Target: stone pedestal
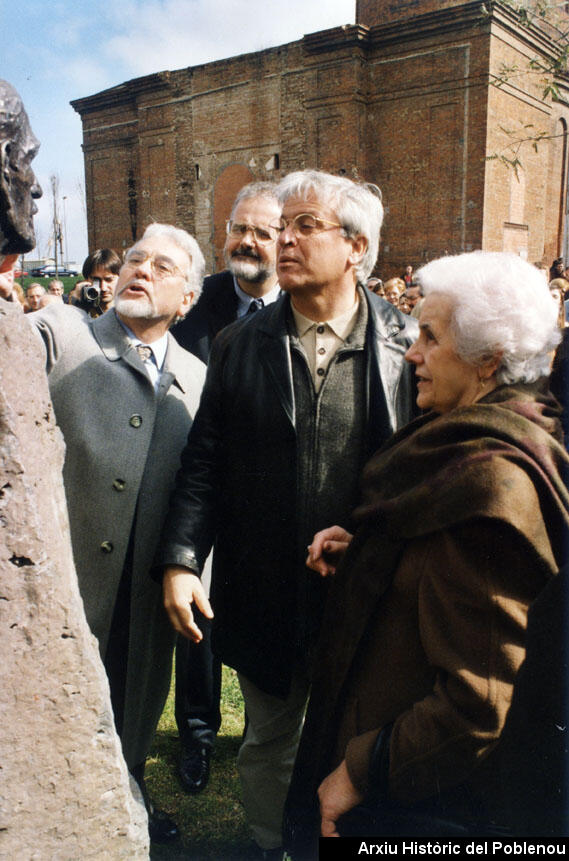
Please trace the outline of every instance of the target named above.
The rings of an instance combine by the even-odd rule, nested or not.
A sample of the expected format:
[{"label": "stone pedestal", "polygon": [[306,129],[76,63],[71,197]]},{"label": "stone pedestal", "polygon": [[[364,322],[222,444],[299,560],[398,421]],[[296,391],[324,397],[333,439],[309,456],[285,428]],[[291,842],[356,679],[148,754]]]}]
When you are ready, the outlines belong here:
[{"label": "stone pedestal", "polygon": [[66,506],[61,474],[64,452],[63,438],[55,424],[46,380],[42,350],[24,317],[15,306],[0,299],[0,859],[148,858],[147,817],[135,784],[133,792],[114,727],[107,680],[95,640],[86,622],[73,563]]}]

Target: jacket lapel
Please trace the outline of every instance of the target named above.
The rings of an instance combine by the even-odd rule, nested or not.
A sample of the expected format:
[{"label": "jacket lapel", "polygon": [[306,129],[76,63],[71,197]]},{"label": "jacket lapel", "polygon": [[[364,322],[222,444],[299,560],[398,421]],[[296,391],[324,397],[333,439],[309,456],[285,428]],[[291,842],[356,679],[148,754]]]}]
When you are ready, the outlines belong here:
[{"label": "jacket lapel", "polygon": [[402,369],[405,365],[404,355],[406,350],[404,346],[396,342],[395,338],[403,328],[401,321],[388,303],[375,301],[368,295],[369,291],[364,291],[364,295],[369,307],[369,330],[366,342],[368,383],[367,390],[368,403],[367,410],[370,423],[370,438],[372,442],[382,436],[384,440],[395,431],[399,424],[396,408],[397,400],[397,390],[399,385]]},{"label": "jacket lapel", "polygon": [[106,358],[110,361],[117,361],[121,359],[138,373],[148,379],[148,375],[141,360],[131,344],[127,334],[117,318],[115,310],[112,309],[94,320],[92,324],[93,334]]},{"label": "jacket lapel", "polygon": [[274,384],[276,393],[283,408],[292,425],[295,426],[295,409],[292,378],[292,365],[289,346],[286,319],[289,301],[288,296],[283,296],[268,308],[259,325],[259,342],[258,347],[259,361],[266,369]]},{"label": "jacket lapel", "polygon": [[[143,363],[138,354],[131,344],[129,337],[117,318],[115,310],[111,310],[92,321],[93,333],[102,351],[108,360],[113,362],[121,359],[149,382],[151,382]],[[168,332],[168,346],[160,381],[159,393],[164,394],[175,381],[183,393],[187,391],[189,380],[187,367],[189,363],[183,360],[187,353],[177,344],[172,335]]]},{"label": "jacket lapel", "polygon": [[197,361],[196,357],[189,358],[188,352],[181,347],[169,331],[168,336],[168,346],[162,371],[161,388],[164,386],[166,391],[174,381],[183,393],[187,392],[195,381],[191,368]]}]

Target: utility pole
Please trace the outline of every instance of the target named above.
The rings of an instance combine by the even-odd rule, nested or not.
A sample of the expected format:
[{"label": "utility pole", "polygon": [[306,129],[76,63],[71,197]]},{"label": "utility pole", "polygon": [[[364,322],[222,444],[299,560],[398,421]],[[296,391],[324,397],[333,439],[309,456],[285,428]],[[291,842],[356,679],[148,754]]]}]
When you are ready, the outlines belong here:
[{"label": "utility pole", "polygon": [[55,276],[58,279],[58,255],[57,250],[58,240],[60,237],[60,232],[57,211],[57,202],[58,180],[57,175],[52,175],[50,178],[53,200],[53,226],[54,248]]},{"label": "utility pole", "polygon": [[64,195],[62,199],[63,203],[63,232],[65,252],[64,267],[69,268],[69,260],[67,238],[67,225],[66,208],[66,204],[67,196]]}]

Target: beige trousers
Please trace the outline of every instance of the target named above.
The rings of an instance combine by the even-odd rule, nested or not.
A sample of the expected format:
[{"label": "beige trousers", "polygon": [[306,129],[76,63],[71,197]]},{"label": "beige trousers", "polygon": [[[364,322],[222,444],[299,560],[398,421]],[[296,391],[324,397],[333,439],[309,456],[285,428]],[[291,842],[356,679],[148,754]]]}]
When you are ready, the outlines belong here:
[{"label": "beige trousers", "polygon": [[238,754],[237,763],[241,784],[243,802],[247,818],[253,837],[261,849],[272,849],[282,845],[282,822],[284,806],[303,724],[310,686],[304,674],[293,675],[289,696],[284,700],[265,693],[244,676],[238,674],[248,719],[247,733]]}]

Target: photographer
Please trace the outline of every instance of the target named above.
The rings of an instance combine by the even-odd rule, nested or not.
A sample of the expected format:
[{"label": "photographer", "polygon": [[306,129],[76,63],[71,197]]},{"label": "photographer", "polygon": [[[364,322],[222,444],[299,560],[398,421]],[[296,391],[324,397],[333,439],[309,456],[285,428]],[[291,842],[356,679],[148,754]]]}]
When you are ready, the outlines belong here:
[{"label": "photographer", "polygon": [[84,262],[82,269],[84,281],[78,282],[72,292],[72,303],[84,309],[93,317],[99,316],[107,311],[114,303],[114,293],[120,269],[122,264],[119,256],[113,249],[103,248],[95,251],[88,256]]}]

